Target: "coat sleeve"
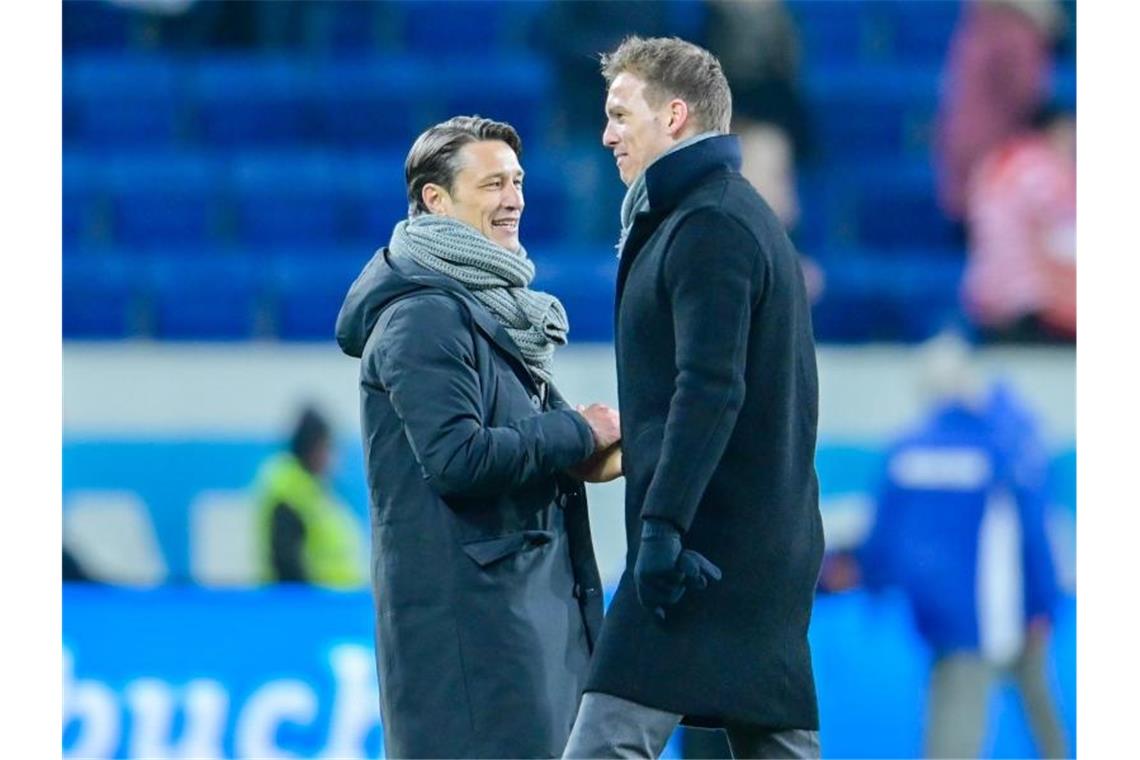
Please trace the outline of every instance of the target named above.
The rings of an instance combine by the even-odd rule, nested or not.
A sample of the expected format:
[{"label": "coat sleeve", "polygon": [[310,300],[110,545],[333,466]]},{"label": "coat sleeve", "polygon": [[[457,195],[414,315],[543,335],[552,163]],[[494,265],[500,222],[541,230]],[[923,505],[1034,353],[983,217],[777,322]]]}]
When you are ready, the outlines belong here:
[{"label": "coat sleeve", "polygon": [[734,219],[714,209],[696,211],[682,222],[665,256],[663,280],[672,310],[675,348],[675,385],[666,421],[660,458],[646,494],[641,516],[665,519],[687,532],[707,486],[726,448],[745,397],[746,352],[753,305],[760,292],[763,274],[759,246],[750,232]]},{"label": "coat sleeve", "polygon": [[414,454],[431,486],[441,495],[466,497],[504,494],[537,478],[551,475],[579,463],[594,451],[594,437],[586,421],[577,413],[566,409],[541,413],[504,426],[487,426],[482,399],[480,369],[477,365],[473,331],[461,306],[449,295],[429,294],[405,299],[391,306],[392,315],[365,357],[402,423]]}]

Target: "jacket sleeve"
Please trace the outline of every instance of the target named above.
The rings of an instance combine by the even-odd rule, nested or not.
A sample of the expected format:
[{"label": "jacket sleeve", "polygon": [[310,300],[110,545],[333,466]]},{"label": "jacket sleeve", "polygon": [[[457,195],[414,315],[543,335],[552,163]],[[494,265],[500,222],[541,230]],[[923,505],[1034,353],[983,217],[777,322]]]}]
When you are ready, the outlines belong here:
[{"label": "jacket sleeve", "polygon": [[577,413],[566,409],[540,413],[504,426],[488,427],[483,407],[480,372],[477,362],[473,331],[462,306],[446,294],[427,294],[407,298],[391,306],[392,314],[375,342],[366,349],[365,361],[373,365],[376,378],[388,395],[426,479],[440,495],[466,497],[504,494],[537,478],[551,475],[579,463],[594,451],[594,439],[587,422]]},{"label": "jacket sleeve", "polygon": [[761,288],[761,254],[755,238],[737,221],[714,209],[696,211],[682,222],[665,256],[663,282],[672,308],[675,349],[675,385],[665,425],[660,458],[647,491],[641,516],[667,520],[686,532],[694,519],[698,504],[726,448],[745,397],[746,352],[753,304]]},{"label": "jacket sleeve", "polygon": [[[856,551],[856,559],[859,566],[861,581],[868,590],[879,591],[897,582],[898,574],[894,560],[894,548],[899,545],[901,538],[899,534],[900,490],[889,475],[885,466],[876,495],[872,526],[866,538]],[[890,456],[886,460],[889,466]]]},{"label": "jacket sleeve", "polygon": [[1025,614],[1030,618],[1041,616],[1052,618],[1059,593],[1055,565],[1048,536],[1046,521],[1048,498],[1048,456],[1035,431],[1027,430],[1012,451],[1007,452],[1012,488],[1016,502],[1022,531],[1023,571],[1025,590]]}]

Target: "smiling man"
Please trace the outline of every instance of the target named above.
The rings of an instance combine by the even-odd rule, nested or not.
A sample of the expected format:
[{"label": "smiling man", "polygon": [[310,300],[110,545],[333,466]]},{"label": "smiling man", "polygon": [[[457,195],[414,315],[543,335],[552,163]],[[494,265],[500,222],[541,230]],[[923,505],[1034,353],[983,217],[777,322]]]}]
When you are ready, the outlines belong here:
[{"label": "smiling man", "polygon": [[628,190],[621,211],[615,342],[626,489],[627,564],[603,625],[582,704],[564,758],[657,757],[677,724],[725,729],[735,757],[819,757],[818,715],[807,633],[823,547],[814,458],[817,416],[817,378],[809,305],[796,253],[771,209],[742,176],[739,141],[728,133],[732,97],[719,63],[709,52],[679,39],[629,38],[601,61],[608,88],[604,141]]},{"label": "smiling man", "polygon": [[553,386],[553,352],[567,341],[568,317],[556,297],[528,288],[535,270],[518,238],[524,205],[519,135],[509,125],[475,117],[457,117],[424,131],[410,150],[405,167],[410,216],[396,225],[389,245],[376,254],[352,286],[337,321],[337,339],[345,353],[360,358],[361,417],[371,504],[373,581],[381,710],[387,757],[555,757],[562,751],[572,725],[602,617],[600,581],[592,547],[583,479],[601,481],[620,474],[617,412],[598,403],[575,412]]}]

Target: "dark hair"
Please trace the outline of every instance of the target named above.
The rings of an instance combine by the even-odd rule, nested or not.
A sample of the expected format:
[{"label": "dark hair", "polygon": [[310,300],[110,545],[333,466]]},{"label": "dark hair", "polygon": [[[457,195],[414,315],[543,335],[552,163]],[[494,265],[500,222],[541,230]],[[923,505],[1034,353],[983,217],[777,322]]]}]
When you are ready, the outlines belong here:
[{"label": "dark hair", "polygon": [[685,101],[702,130],[726,133],[730,130],[732,99],[730,88],[719,61],[707,50],[676,37],[666,38],[644,38],[629,36],[612,52],[601,56],[602,74],[609,86],[620,73],[629,72],[646,82],[644,97],[651,106],[658,107],[668,98],[675,97]]},{"label": "dark hair", "polygon": [[308,463],[311,454],[318,444],[329,440],[331,436],[331,426],[324,416],[313,407],[306,407],[302,412],[291,435],[289,445],[290,452],[303,463]]},{"label": "dark hair", "polygon": [[405,164],[405,176],[409,205],[409,217],[429,212],[422,199],[422,188],[429,183],[437,184],[452,192],[454,179],[460,169],[458,155],[461,148],[469,143],[487,140],[500,140],[510,146],[517,156],[521,157],[521,140],[516,130],[510,124],[476,116],[457,116],[429,128],[418,137],[409,151]]}]

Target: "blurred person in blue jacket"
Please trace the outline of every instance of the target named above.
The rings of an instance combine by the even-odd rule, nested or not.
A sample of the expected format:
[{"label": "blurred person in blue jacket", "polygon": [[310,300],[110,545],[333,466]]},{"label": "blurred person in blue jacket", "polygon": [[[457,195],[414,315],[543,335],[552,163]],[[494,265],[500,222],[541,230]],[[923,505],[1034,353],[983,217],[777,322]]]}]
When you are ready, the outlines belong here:
[{"label": "blurred person in blue jacket", "polygon": [[872,532],[856,555],[863,582],[870,590],[899,586],[910,603],[919,633],[933,649],[934,659],[928,694],[925,754],[929,757],[977,757],[986,731],[987,695],[998,677],[1012,676],[1020,692],[1038,748],[1047,757],[1067,757],[1067,743],[1046,676],[1048,642],[1058,595],[1055,572],[1045,527],[1047,458],[1032,414],[1012,388],[1000,382],[987,385],[971,362],[968,345],[955,334],[942,334],[924,348],[922,381],[934,404],[920,423],[889,448]]}]

